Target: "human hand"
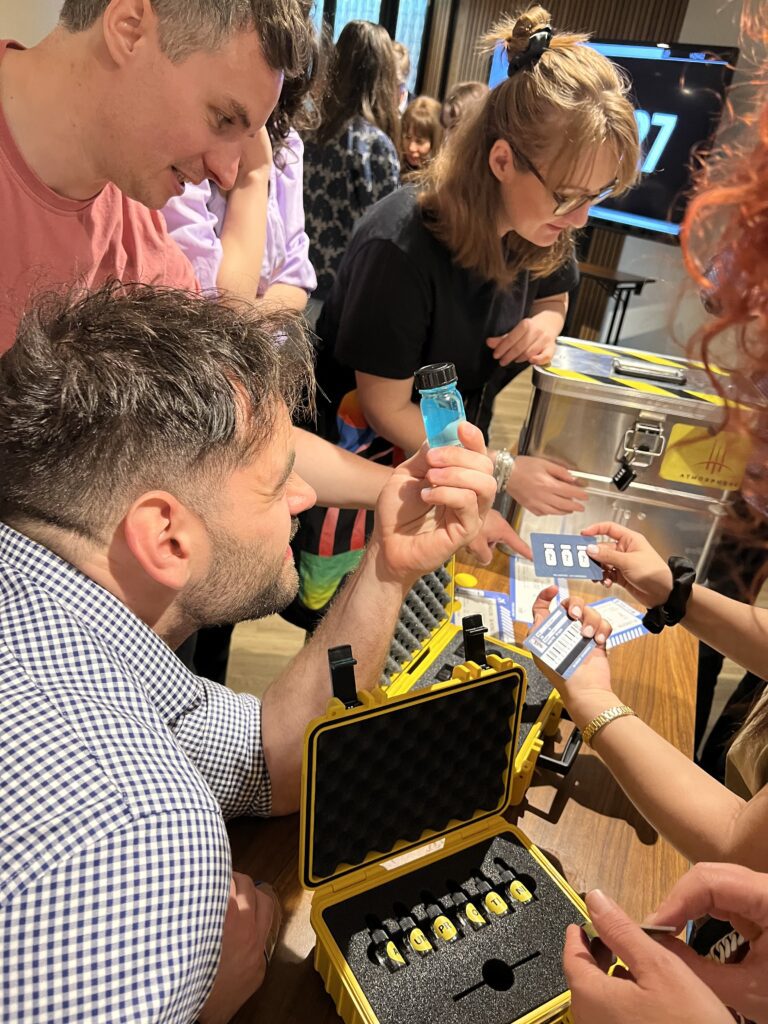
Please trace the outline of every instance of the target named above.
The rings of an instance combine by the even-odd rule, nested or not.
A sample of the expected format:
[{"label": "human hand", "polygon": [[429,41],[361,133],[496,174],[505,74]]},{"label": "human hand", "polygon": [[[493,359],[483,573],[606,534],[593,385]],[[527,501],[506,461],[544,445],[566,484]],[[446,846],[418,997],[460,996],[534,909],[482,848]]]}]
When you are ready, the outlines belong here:
[{"label": "human hand", "polygon": [[572,925],[567,928],[563,960],[564,971],[571,993],[571,1013],[576,1024],[690,1024],[733,1024],[733,1017],[720,1000],[677,956],[645,933],[605,894],[596,889],[587,895],[586,901],[590,915],[603,943],[628,965],[631,976],[608,977],[598,966],[590,951],[589,940],[580,926]]},{"label": "human hand", "polygon": [[544,365],[550,362],[556,348],[556,337],[539,325],[534,318],[525,318],[509,331],[502,335],[486,339],[486,343],[493,353],[493,357],[504,367],[513,362],[528,362],[534,365]]},{"label": "human hand", "polygon": [[272,144],[266,127],[262,127],[256,134],[244,140],[235,188],[243,186],[255,178],[262,180],[269,177],[273,157]]},{"label": "human hand", "polygon": [[647,921],[654,924],[670,924],[680,931],[687,921],[706,915],[731,923],[736,931],[749,942],[749,951],[739,963],[722,963],[717,959],[700,956],[686,944],[673,940],[664,940],[665,946],[672,951],[727,1005],[758,1024],[768,1024],[768,875],[736,865],[700,862],[684,875]]},{"label": "human hand", "polygon": [[382,559],[382,577],[410,584],[418,577],[440,565],[460,547],[471,543],[477,535],[495,497],[496,485],[492,474],[493,466],[487,453],[481,431],[469,423],[461,423],[458,431],[462,446],[429,448],[426,444],[409,459],[398,466],[382,489],[376,506],[374,529],[368,548],[374,557]]},{"label": "human hand", "polygon": [[467,551],[482,565],[488,565],[493,557],[494,549],[497,544],[503,544],[514,552],[529,560],[533,559],[530,548],[512,528],[505,518],[496,510],[492,508],[487,514],[476,538],[466,546]]},{"label": "human hand", "polygon": [[272,929],[274,916],[280,912],[270,887],[254,885],[250,876],[233,871],[227,908],[224,920],[220,960],[213,986],[198,1016],[199,1024],[225,1024],[263,983],[267,964],[265,953],[268,937]]},{"label": "human hand", "polygon": [[605,542],[587,547],[588,554],[603,566],[605,573],[603,584],[609,586],[614,582],[619,583],[646,608],[652,608],[665,603],[671,593],[673,582],[671,570],[643,535],[613,522],[601,522],[581,529],[582,535],[604,535],[611,538],[611,542]]},{"label": "human hand", "polygon": [[586,491],[579,485],[569,471],[555,462],[540,457],[516,456],[507,485],[507,491],[516,502],[535,515],[560,515],[584,510],[583,502],[587,497]]},{"label": "human hand", "polygon": [[[560,694],[574,723],[581,728],[606,709],[622,702],[612,693],[609,664],[606,656],[605,645],[613,627],[602,617],[598,608],[585,605],[583,598],[568,597],[560,603],[571,619],[580,620],[582,624],[581,635],[595,639],[596,646],[578,668],[567,680],[556,674],[535,655],[533,659],[540,670],[552,683]],[[550,614],[550,605],[558,592],[557,586],[551,585],[540,592],[533,606],[533,622],[530,631],[536,630]]]}]

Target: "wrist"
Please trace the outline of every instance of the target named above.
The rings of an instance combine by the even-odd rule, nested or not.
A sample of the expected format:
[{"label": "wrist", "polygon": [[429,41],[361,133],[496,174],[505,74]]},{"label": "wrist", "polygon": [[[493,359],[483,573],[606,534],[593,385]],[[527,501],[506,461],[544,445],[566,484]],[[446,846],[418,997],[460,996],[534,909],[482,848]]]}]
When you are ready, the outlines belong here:
[{"label": "wrist", "polygon": [[517,501],[517,495],[516,490],[520,469],[517,458],[516,456],[509,471],[506,483],[505,490],[508,495]]},{"label": "wrist", "polygon": [[668,565],[666,565],[663,574],[663,579],[660,583],[658,589],[652,594],[649,593],[650,607],[654,607],[658,605],[664,605],[669,599],[671,595],[674,583],[672,572]]},{"label": "wrist", "polygon": [[243,169],[239,172],[235,186],[238,189],[264,189],[268,188],[270,172],[269,166],[260,166],[255,168]]},{"label": "wrist", "polygon": [[672,583],[668,595],[663,603],[655,605],[648,609],[643,619],[643,625],[651,632],[655,634],[659,633],[667,626],[675,625],[684,618],[696,575],[693,565],[684,558],[679,556],[671,556],[668,561],[668,570],[671,576]]},{"label": "wrist", "polygon": [[415,569],[393,563],[387,556],[384,543],[375,537],[375,532],[367,544],[365,554],[361,564],[361,571],[369,572],[375,577],[378,586],[390,590],[398,595],[401,602],[415,583],[421,577],[422,573]]},{"label": "wrist", "polygon": [[598,716],[611,708],[622,705],[622,700],[610,690],[600,690],[598,691],[588,691],[580,693],[578,698],[570,701],[564,700],[573,724],[582,732],[586,726]]},{"label": "wrist", "polygon": [[501,448],[495,453],[493,474],[496,484],[497,494],[507,493],[509,481],[515,465],[515,459],[511,452],[505,448]]}]

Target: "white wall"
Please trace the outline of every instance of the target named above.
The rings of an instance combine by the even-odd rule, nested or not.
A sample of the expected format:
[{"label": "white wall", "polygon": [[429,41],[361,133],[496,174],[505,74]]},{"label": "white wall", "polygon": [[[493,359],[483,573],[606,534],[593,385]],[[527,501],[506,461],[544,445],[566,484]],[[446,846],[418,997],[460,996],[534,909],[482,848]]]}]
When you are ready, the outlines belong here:
[{"label": "white wall", "polygon": [[[630,237],[625,240],[619,270],[652,278],[657,282],[646,286],[642,294],[631,298],[622,333],[621,344],[661,352],[679,353],[681,344],[693,333],[704,316],[698,298],[694,295],[684,272],[679,246]],[[737,0],[690,0],[679,38],[680,42],[716,45],[739,45],[739,18],[742,4]],[[742,78],[749,73],[748,66],[754,55],[743,54],[739,60],[735,82],[739,79],[739,69],[745,68]],[[737,108],[749,99],[742,91],[736,90]]]},{"label": "white wall", "polygon": [[33,46],[56,25],[62,0],[0,0],[0,38],[11,38],[27,46]]}]

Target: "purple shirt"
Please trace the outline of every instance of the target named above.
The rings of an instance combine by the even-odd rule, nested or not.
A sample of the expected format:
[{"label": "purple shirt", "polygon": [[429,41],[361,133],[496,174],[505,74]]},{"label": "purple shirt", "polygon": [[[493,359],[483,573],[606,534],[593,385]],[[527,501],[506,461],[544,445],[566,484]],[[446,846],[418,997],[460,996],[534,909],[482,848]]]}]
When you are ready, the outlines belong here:
[{"label": "purple shirt", "polygon": [[[309,240],[306,233],[303,203],[303,144],[297,133],[291,129],[279,156],[279,167],[273,163],[270,172],[265,249],[257,295],[262,296],[270,285],[278,283],[300,287],[311,293],[316,287],[316,276],[309,258]],[[172,198],[163,209],[169,233],[192,263],[199,283],[204,290],[215,289],[222,251],[219,235],[226,211],[226,198],[207,180],[198,185],[188,183],[182,196]]]}]

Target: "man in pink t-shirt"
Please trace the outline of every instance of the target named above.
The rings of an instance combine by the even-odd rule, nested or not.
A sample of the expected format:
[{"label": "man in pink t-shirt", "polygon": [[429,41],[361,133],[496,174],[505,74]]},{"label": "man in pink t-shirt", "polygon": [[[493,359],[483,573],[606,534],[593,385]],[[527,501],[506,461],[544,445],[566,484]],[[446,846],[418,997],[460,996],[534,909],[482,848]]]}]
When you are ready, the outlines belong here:
[{"label": "man in pink t-shirt", "polygon": [[299,0],[257,0],[244,7],[232,0],[191,5],[171,0],[65,0],[59,25],[36,46],[28,50],[8,41],[0,43],[0,209],[2,213],[2,245],[0,249],[0,354],[12,345],[20,312],[36,290],[64,283],[98,284],[108,277],[188,288],[196,286],[192,267],[169,237],[159,210],[171,196],[182,193],[185,180],[212,179],[225,189],[233,185],[245,139],[263,125],[278,97],[283,73],[299,73],[306,53],[305,21]]},{"label": "man in pink t-shirt", "polygon": [[[246,139],[260,130],[276,103],[284,76],[303,73],[308,51],[305,0],[80,0],[64,0],[57,28],[30,50],[10,41],[0,41],[0,355],[12,346],[21,312],[38,290],[72,284],[94,286],[109,278],[184,288],[197,288],[192,266],[168,235],[159,209],[189,181],[215,180],[223,189],[233,185]],[[200,1021],[225,1021],[260,983],[274,925],[272,897],[243,876],[234,874],[222,934],[223,956]]]}]

